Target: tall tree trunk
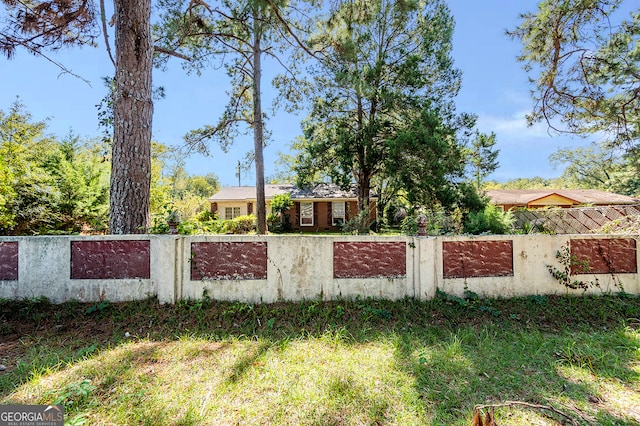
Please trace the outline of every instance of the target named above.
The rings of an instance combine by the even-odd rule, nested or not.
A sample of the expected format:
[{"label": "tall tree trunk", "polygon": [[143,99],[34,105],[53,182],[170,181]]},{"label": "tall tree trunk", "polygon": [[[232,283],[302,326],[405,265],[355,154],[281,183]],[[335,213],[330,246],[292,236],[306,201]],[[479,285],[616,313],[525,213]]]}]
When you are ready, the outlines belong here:
[{"label": "tall tree trunk", "polygon": [[368,176],[364,171],[360,171],[359,178],[357,183],[358,191],[358,208],[359,212],[363,211],[369,207],[370,202],[370,198],[371,180]]},{"label": "tall tree trunk", "polygon": [[153,107],[151,79],[153,46],[151,40],[151,29],[150,22],[151,0],[114,0],[115,18],[116,71],[114,101],[114,124],[110,194],[110,234],[132,234],[146,232],[150,224],[150,157]]},{"label": "tall tree trunk", "polygon": [[253,23],[254,27],[253,36],[253,118],[255,165],[256,173],[256,192],[257,234],[266,234],[267,230],[266,219],[266,204],[264,174],[263,140],[264,136],[261,100],[261,48],[262,24],[259,18],[257,9],[261,6],[255,5],[253,15]]}]

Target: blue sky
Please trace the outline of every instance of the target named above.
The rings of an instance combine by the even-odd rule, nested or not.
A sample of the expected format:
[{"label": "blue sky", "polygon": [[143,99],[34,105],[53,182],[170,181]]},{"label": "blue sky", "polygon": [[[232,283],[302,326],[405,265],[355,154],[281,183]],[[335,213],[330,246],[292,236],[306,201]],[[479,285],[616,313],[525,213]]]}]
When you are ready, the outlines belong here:
[{"label": "blue sky", "polygon": [[[456,22],[453,44],[455,65],[463,71],[463,87],[456,101],[458,112],[477,113],[479,131],[497,133],[500,168],[489,178],[501,181],[521,177],[556,177],[563,171],[552,169],[547,157],[561,147],[585,145],[589,140],[549,134],[545,125],[527,126],[524,116],[532,107],[527,76],[515,59],[520,49],[519,43],[508,38],[504,31],[518,25],[518,14],[535,9],[537,2],[532,0],[509,1],[505,0],[450,0],[449,5]],[[51,57],[91,83],[60,72],[59,68],[43,59],[20,50],[10,62],[1,57],[0,78],[0,108],[6,111],[18,95],[36,121],[48,118],[49,132],[62,137],[71,130],[83,136],[97,136],[99,132],[96,106],[106,92],[101,78],[113,74],[113,67],[104,48],[70,48]],[[154,140],[168,145],[181,143],[183,135],[192,129],[215,122],[225,105],[228,82],[225,72],[208,71],[199,76],[185,74],[178,60],[171,60],[167,71],[154,70],[154,85],[165,87],[166,97],[156,103],[153,126]],[[192,174],[216,173],[223,185],[237,185],[235,165],[253,145],[251,135],[239,137],[228,154],[212,148],[212,157],[192,156],[187,160],[187,171]],[[266,124],[272,133],[272,140],[265,151],[266,175],[274,174],[274,162],[278,151],[284,151],[300,132],[300,121],[304,114],[290,115],[280,111]],[[243,177],[243,184],[254,185],[253,175]],[[270,103],[270,93],[265,89],[265,103]]]}]

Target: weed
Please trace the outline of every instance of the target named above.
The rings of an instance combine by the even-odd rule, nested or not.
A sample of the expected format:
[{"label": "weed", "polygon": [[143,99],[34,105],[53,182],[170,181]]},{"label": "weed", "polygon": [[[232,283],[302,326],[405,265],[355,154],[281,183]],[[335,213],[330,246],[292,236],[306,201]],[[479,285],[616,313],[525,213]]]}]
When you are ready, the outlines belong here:
[{"label": "weed", "polygon": [[565,351],[556,351],[554,355],[560,363],[565,363],[575,367],[586,369],[594,371],[595,367],[596,359],[593,355],[586,355],[583,351],[576,347],[575,342],[571,342],[566,345]]},{"label": "weed", "polygon": [[465,288],[464,293],[464,298],[471,301],[475,301],[480,299],[479,295],[476,293]]},{"label": "weed", "polygon": [[393,318],[393,314],[389,311],[385,309],[368,306],[365,305],[361,307],[364,320],[369,320],[373,318],[382,319],[387,320]]},{"label": "weed", "polygon": [[546,295],[530,295],[526,297],[526,300],[536,305],[541,306],[547,304],[549,299]]},{"label": "weed", "polygon": [[453,303],[461,307],[465,307],[469,306],[469,301],[464,298],[461,298],[457,296],[446,293],[439,289],[437,289],[436,292],[436,298],[443,300],[450,303]]},{"label": "weed", "polygon": [[229,306],[223,311],[223,315],[230,317],[243,314],[246,314],[254,311],[254,305],[240,302],[235,302]]},{"label": "weed", "polygon": [[336,305],[335,313],[336,319],[341,319],[343,318],[345,314],[345,310],[344,306],[340,305],[338,305],[337,307]]},{"label": "weed", "polygon": [[189,312],[195,312],[205,310],[210,308],[212,304],[212,300],[208,294],[207,288],[202,291],[202,297],[192,302],[188,306]]},{"label": "weed", "polygon": [[65,406],[65,410],[71,412],[76,410],[87,402],[92,393],[96,388],[89,379],[84,379],[78,382],[74,382],[67,385],[62,390],[51,392],[51,396],[57,396],[54,401],[53,405],[57,405],[61,404]]},{"label": "weed", "polygon": [[85,358],[97,352],[99,347],[97,343],[94,343],[89,346],[81,349],[77,352],[77,357],[80,358]]},{"label": "weed", "polygon": [[94,304],[88,308],[85,312],[85,314],[89,315],[93,314],[97,314],[99,315],[104,313],[110,307],[110,303],[108,300],[104,300],[99,303]]},{"label": "weed", "polygon": [[267,321],[266,326],[268,330],[274,329],[273,328],[275,324],[276,320],[275,318],[271,318]]},{"label": "weed", "polygon": [[497,317],[501,315],[501,311],[492,307],[493,306],[487,305],[481,305],[479,309],[480,309],[480,311],[489,313],[495,317]]}]

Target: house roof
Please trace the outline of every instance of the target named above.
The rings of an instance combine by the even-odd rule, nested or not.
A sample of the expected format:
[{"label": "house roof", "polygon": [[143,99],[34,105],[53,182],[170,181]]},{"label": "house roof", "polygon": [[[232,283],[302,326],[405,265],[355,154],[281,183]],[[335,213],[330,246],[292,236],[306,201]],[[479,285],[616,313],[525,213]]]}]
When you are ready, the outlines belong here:
[{"label": "house roof", "polygon": [[[291,199],[357,199],[358,197],[356,185],[352,185],[349,189],[343,189],[339,186],[334,184],[328,184],[325,183],[316,185],[312,188],[300,188],[294,187],[291,193]],[[376,195],[372,192],[370,192],[370,198],[376,198]]]},{"label": "house roof", "polygon": [[[227,187],[223,188],[218,192],[208,199],[212,202],[229,201],[241,201],[256,200],[256,186],[237,186],[235,187]],[[283,184],[279,185],[265,185],[265,198],[270,199],[277,195],[291,192],[294,186],[289,184]]]},{"label": "house roof", "polygon": [[[357,199],[356,187],[354,186],[347,190],[341,189],[338,185],[332,184],[318,184],[311,188],[299,188],[290,184],[283,184],[279,185],[265,185],[265,198],[270,199],[279,194],[289,193],[292,199],[297,200],[330,199]],[[253,186],[240,186],[238,187],[225,187],[208,200],[212,202],[233,201],[243,201],[256,200],[256,188]],[[370,197],[375,198],[375,194],[371,193]]]},{"label": "house roof", "polygon": [[574,202],[571,204],[586,204],[605,205],[628,204],[637,204],[638,200],[624,195],[597,190],[589,189],[571,190],[559,189],[538,189],[534,190],[490,190],[485,192],[490,199],[492,204],[499,205],[517,205],[526,206],[535,201],[554,196],[558,196]]}]

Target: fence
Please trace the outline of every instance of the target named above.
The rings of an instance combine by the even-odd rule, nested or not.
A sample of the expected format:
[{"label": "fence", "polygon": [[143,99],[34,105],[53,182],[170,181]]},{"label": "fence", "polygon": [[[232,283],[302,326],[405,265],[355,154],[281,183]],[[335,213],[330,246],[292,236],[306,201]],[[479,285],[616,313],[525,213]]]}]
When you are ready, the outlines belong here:
[{"label": "fence", "polygon": [[155,296],[163,303],[174,303],[181,299],[198,299],[206,292],[213,299],[249,302],[272,302],[280,300],[331,299],[362,297],[400,299],[406,297],[425,299],[434,297],[437,288],[450,294],[463,295],[466,290],[488,297],[575,292],[561,285],[550,273],[550,269],[560,271],[571,266],[562,263],[555,255],[566,247],[580,263],[589,265],[588,271],[573,271],[577,280],[599,283],[600,288],[589,291],[619,291],[621,287],[628,293],[640,293],[636,239],[606,236],[520,235],[470,237],[288,236],[176,236],[140,235],[136,236],[0,237],[0,298],[17,299],[45,296],[54,302],[77,300],[82,302],[138,300]]},{"label": "fence", "polygon": [[523,209],[514,210],[514,216],[516,220],[514,226],[518,229],[522,229],[557,234],[590,234],[599,233],[640,234],[640,205],[618,205],[616,206],[605,206],[570,208],[542,209],[527,210]]}]

